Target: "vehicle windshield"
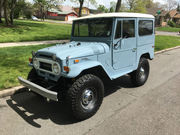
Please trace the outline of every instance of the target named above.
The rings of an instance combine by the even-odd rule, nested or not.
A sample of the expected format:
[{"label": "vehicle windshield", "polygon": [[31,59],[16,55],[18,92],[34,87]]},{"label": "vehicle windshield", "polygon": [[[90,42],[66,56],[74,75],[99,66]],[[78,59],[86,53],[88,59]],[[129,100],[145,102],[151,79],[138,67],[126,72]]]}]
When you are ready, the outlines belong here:
[{"label": "vehicle windshield", "polygon": [[110,37],[112,32],[112,18],[103,18],[99,19],[90,19],[74,21],[73,26],[74,24],[73,35],[75,37]]}]

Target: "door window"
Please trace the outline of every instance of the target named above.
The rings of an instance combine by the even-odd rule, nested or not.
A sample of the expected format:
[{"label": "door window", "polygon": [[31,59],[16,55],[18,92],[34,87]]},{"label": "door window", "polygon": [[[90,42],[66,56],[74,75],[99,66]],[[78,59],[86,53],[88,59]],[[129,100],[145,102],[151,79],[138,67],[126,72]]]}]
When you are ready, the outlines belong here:
[{"label": "door window", "polygon": [[128,38],[135,37],[135,21],[133,20],[124,20],[123,23],[123,38]]},{"label": "door window", "polygon": [[121,21],[118,21],[117,23],[116,30],[115,39],[121,38]]}]

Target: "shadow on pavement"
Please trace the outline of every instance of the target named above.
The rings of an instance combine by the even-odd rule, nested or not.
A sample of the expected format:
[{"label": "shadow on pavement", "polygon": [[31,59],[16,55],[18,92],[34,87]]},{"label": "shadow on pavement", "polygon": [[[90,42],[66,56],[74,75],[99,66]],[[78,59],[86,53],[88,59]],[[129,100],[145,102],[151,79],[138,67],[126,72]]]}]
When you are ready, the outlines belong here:
[{"label": "shadow on pavement", "polygon": [[[49,119],[56,124],[63,125],[71,124],[79,122],[80,121],[75,120],[68,109],[65,104],[51,101],[52,102],[45,102],[47,101],[43,98],[31,92],[25,91],[24,92],[18,93],[10,97],[12,98],[6,101],[8,105],[28,123],[33,126],[39,128],[41,128],[41,125],[36,122],[37,119],[41,119],[45,120]],[[126,88],[133,88],[132,84],[130,80],[129,76],[125,76],[113,81],[109,81],[104,83],[105,85],[105,97],[115,92],[123,87]]]}]

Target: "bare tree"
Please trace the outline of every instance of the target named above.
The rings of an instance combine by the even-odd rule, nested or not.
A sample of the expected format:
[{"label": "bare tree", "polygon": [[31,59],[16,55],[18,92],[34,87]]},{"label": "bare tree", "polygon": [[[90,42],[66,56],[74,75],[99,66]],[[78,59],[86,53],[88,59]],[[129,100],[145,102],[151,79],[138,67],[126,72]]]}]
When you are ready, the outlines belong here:
[{"label": "bare tree", "polygon": [[122,0],[118,0],[116,5],[116,9],[115,12],[119,12],[121,7],[121,4]]},{"label": "bare tree", "polygon": [[84,1],[85,0],[79,0],[80,7],[79,10],[79,14],[80,18],[82,16],[81,12],[82,14],[82,9]]},{"label": "bare tree", "polygon": [[166,0],[167,11],[168,10],[169,11],[176,8],[178,4],[177,0]]},{"label": "bare tree", "polygon": [[13,22],[14,16],[14,12],[17,0],[11,0],[10,5],[9,3],[10,12],[9,17],[10,15],[10,24],[13,25],[14,21]]},{"label": "bare tree", "polygon": [[4,14],[5,22],[8,27],[10,24],[8,16],[8,1],[6,0],[4,0],[3,4]]},{"label": "bare tree", "polygon": [[131,10],[135,7],[136,3],[136,0],[127,0],[127,4],[129,8],[130,11],[133,11]]},{"label": "bare tree", "polygon": [[[82,11],[83,5],[85,1],[86,0],[71,0],[72,2],[76,2],[77,3],[78,2],[80,4],[79,9],[79,17],[83,16],[82,15]],[[88,0],[88,5],[89,3],[89,2],[93,5],[94,5],[98,4],[96,2],[96,0]]]}]

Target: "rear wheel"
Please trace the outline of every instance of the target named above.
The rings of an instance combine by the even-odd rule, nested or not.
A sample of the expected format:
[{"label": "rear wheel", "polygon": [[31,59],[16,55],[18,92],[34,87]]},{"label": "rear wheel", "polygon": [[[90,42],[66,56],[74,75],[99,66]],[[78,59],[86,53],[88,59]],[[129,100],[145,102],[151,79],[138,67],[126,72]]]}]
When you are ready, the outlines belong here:
[{"label": "rear wheel", "polygon": [[98,77],[91,74],[88,74],[81,77],[74,82],[69,90],[68,89],[67,96],[67,102],[73,114],[77,119],[82,120],[86,119],[92,116],[96,113],[100,106],[103,100],[104,94],[104,87],[102,82]]},{"label": "rear wheel", "polygon": [[133,72],[130,74],[131,78],[132,81],[135,86],[140,86],[144,85],[147,80],[149,75],[149,71],[150,69],[148,60],[145,58],[141,58],[138,66],[138,69]]}]

